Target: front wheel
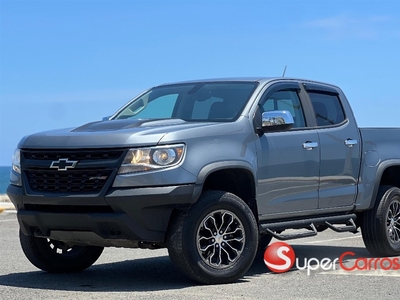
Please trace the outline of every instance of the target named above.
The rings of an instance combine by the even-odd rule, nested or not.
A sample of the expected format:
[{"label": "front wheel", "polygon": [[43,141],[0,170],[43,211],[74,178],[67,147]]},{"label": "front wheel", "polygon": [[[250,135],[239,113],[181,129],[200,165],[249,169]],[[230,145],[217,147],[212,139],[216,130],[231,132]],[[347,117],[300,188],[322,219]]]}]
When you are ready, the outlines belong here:
[{"label": "front wheel", "polygon": [[374,208],[365,212],[362,218],[361,225],[362,236],[367,249],[372,255],[379,256],[400,256],[400,188],[389,186],[380,187]]},{"label": "front wheel", "polygon": [[20,230],[20,241],[22,249],[29,261],[38,268],[51,273],[56,273],[79,272],[91,266],[99,257],[103,251],[103,247],[91,246],[69,246],[62,242],[49,239],[24,235]]},{"label": "front wheel", "polygon": [[238,197],[230,193],[219,191],[206,191],[195,205],[188,210],[178,213],[172,223],[168,233],[167,244],[170,257],[174,265],[188,277],[198,282],[208,284],[233,282],[242,277],[251,265],[257,252],[258,238],[258,229],[256,220],[250,208]]}]

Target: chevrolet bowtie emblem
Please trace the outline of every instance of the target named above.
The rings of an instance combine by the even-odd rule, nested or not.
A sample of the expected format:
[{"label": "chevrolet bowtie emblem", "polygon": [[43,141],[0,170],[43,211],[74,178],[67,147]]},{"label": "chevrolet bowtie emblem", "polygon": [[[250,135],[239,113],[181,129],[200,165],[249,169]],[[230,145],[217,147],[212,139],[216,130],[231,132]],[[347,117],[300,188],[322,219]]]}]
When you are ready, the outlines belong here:
[{"label": "chevrolet bowtie emblem", "polygon": [[77,166],[78,161],[71,161],[67,158],[61,158],[57,161],[53,161],[50,166],[50,168],[56,169],[59,171],[67,171],[67,169],[75,168],[76,164]]}]

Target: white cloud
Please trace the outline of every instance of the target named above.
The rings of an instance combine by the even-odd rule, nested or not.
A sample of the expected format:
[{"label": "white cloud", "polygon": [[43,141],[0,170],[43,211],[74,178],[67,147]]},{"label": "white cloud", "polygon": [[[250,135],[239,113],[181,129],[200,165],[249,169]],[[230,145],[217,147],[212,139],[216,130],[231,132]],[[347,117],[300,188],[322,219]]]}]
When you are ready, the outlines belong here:
[{"label": "white cloud", "polygon": [[307,24],[309,27],[322,28],[332,30],[341,29],[346,27],[349,25],[357,23],[357,20],[349,18],[349,17],[342,15],[339,16],[321,19],[316,20],[308,22]]},{"label": "white cloud", "polygon": [[357,17],[346,14],[339,15],[327,18],[313,20],[305,23],[305,27],[323,30],[326,35],[327,33],[329,38],[340,39],[356,38],[361,39],[377,39],[381,37],[393,37],[397,38],[398,36],[395,29],[395,25],[397,20],[390,16],[386,15],[381,15]]}]

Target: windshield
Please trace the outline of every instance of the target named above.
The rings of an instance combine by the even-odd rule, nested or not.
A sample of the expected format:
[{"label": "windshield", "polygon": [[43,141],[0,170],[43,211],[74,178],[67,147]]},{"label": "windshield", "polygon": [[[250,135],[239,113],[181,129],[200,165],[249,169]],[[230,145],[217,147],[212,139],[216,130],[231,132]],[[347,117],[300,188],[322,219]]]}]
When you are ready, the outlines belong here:
[{"label": "windshield", "polygon": [[119,111],[112,119],[180,119],[188,121],[213,121],[228,122],[236,120],[239,116],[258,83],[252,82],[201,82],[203,83],[178,84],[155,87],[139,97],[134,99]]}]

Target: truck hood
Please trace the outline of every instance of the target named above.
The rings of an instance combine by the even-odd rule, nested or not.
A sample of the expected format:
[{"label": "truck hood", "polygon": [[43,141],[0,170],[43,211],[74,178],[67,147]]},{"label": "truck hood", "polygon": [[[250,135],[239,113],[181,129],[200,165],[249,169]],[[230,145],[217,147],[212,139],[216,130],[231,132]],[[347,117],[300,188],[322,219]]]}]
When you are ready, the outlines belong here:
[{"label": "truck hood", "polygon": [[106,148],[156,145],[162,138],[165,134],[182,130],[187,129],[212,126],[218,125],[218,123],[197,123],[189,122],[179,119],[173,119],[149,120],[145,119],[141,120],[109,120],[89,123],[79,127],[41,132],[24,137],[20,142],[18,148],[47,148],[51,149],[70,148],[97,148],[101,147]]}]

